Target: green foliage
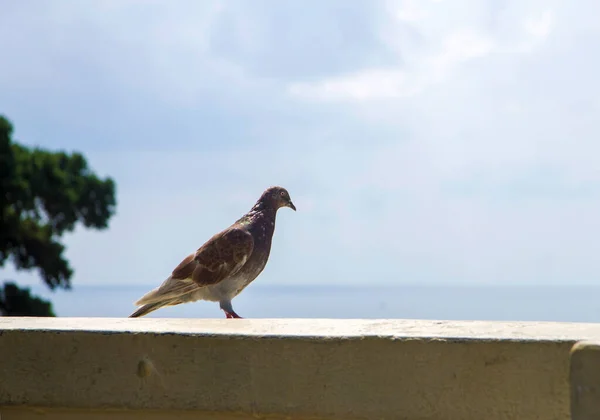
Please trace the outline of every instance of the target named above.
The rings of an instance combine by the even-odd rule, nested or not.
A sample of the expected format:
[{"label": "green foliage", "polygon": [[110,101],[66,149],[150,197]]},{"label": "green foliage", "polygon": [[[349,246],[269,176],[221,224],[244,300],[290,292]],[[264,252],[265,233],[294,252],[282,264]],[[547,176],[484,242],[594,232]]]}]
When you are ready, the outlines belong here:
[{"label": "green foliage", "polygon": [[50,317],[55,317],[52,307],[50,302],[31,295],[29,288],[20,288],[15,284],[11,282],[5,282],[3,288],[0,288],[0,313],[4,316],[27,316]]},{"label": "green foliage", "polygon": [[105,229],[116,208],[114,181],[109,178],[101,179],[89,169],[86,159],[79,153],[54,152],[39,148],[31,148],[15,143],[12,138],[13,127],[8,119],[0,115],[0,268],[8,261],[12,261],[17,269],[37,269],[46,284],[52,289],[59,287],[69,289],[73,271],[63,254],[65,248],[60,239],[63,234],[73,230],[78,223],[88,228]]}]

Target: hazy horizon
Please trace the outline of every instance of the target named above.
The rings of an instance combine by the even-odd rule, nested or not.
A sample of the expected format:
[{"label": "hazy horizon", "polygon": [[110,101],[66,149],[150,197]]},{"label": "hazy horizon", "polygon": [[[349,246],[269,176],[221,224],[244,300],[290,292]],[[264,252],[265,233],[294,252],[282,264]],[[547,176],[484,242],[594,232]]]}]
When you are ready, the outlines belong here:
[{"label": "hazy horizon", "polygon": [[[257,283],[251,285],[233,301],[234,308],[241,316],[249,318],[375,318],[514,321],[595,322],[600,322],[600,309],[596,299],[600,286],[505,286],[483,285],[475,286],[389,285],[385,286],[333,285],[317,286],[263,285]],[[135,308],[134,301],[150,289],[142,285],[102,286],[79,285],[71,291],[50,292],[41,285],[31,287],[33,292],[43,297],[50,298],[57,316],[80,317],[127,317]],[[153,318],[224,318],[218,303],[200,301],[167,308],[163,308],[148,315]]]}]

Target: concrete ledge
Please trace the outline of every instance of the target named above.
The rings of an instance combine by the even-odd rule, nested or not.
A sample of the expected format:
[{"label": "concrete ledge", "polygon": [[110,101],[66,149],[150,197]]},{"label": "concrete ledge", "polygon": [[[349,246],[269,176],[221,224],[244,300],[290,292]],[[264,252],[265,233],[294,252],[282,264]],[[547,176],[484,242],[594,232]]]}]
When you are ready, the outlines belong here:
[{"label": "concrete ledge", "polygon": [[44,418],[169,418],[142,410],[159,410],[197,418],[229,419],[250,417],[348,419],[352,418],[473,420],[542,419],[570,419],[569,356],[572,346],[579,340],[600,340],[600,324],[413,321],[397,320],[255,320],[57,318],[0,318],[0,414],[3,420],[33,418],[34,409],[48,414]]},{"label": "concrete ledge", "polygon": [[595,420],[600,419],[600,342],[591,342],[583,341],[575,344],[571,351],[570,380],[571,378],[571,414],[573,420]]}]

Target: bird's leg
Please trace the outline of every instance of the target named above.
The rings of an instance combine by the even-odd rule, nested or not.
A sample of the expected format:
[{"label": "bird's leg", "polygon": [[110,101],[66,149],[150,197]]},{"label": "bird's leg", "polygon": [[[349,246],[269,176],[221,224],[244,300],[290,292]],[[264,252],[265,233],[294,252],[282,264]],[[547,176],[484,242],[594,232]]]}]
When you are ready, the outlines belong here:
[{"label": "bird's leg", "polygon": [[226,315],[226,318],[234,318],[243,319],[243,318],[233,311],[232,312],[224,311]]},{"label": "bird's leg", "polygon": [[234,318],[243,319],[243,318],[233,311],[232,310],[231,316],[232,314],[232,318]]},{"label": "bird's leg", "polygon": [[226,316],[226,318],[233,318],[244,319],[236,313],[233,309],[231,302],[220,302],[220,308],[225,312]]}]

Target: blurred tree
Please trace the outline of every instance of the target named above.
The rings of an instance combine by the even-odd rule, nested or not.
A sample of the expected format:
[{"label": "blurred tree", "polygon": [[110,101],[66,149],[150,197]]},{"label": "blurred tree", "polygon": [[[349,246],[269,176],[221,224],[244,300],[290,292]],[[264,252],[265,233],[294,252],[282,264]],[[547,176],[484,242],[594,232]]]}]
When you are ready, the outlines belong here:
[{"label": "blurred tree", "polygon": [[[116,206],[114,181],[110,178],[100,179],[88,167],[84,156],[78,153],[53,152],[38,148],[31,148],[15,143],[12,138],[13,127],[8,119],[0,115],[0,268],[10,259],[18,270],[37,269],[45,283],[51,289],[59,288],[70,289],[73,271],[63,255],[65,247],[60,241],[62,234],[73,230],[78,222],[88,228],[107,229],[109,220],[114,214]],[[7,283],[0,290],[0,310],[11,316],[11,307],[21,315],[28,311],[30,315],[54,316],[50,304],[30,295],[28,289],[20,289],[13,283]]]},{"label": "blurred tree", "polygon": [[44,300],[31,295],[29,288],[19,288],[15,283],[9,282],[5,282],[4,287],[0,289],[0,314],[4,316],[55,316],[50,302]]}]

